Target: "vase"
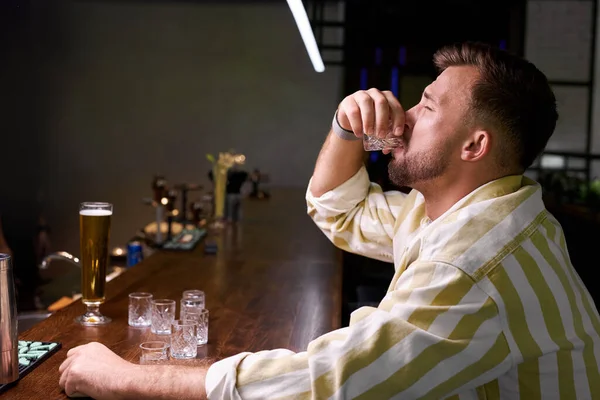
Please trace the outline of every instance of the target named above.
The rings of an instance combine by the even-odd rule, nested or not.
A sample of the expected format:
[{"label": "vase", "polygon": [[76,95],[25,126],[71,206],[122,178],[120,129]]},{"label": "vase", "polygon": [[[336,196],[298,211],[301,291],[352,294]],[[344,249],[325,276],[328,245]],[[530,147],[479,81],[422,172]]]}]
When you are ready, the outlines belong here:
[{"label": "vase", "polygon": [[229,168],[225,165],[217,163],[213,167],[213,179],[214,189],[213,194],[214,198],[213,217],[215,224],[219,225],[223,223],[225,207],[226,196],[227,174]]}]

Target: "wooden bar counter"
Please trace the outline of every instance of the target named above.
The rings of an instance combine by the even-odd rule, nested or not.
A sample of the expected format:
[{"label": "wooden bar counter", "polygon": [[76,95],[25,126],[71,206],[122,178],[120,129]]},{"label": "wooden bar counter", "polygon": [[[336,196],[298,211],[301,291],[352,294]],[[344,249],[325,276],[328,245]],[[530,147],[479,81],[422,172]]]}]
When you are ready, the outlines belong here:
[{"label": "wooden bar counter", "polygon": [[[275,191],[269,200],[247,200],[244,204],[244,219],[238,227],[229,226],[216,238],[219,244],[219,254],[205,256],[203,242],[190,252],[160,251],[107,284],[107,300],[100,311],[113,319],[112,323],[101,327],[84,327],[74,323],[74,318],[83,313],[84,307],[79,301],[59,311],[21,335],[20,340],[51,341],[62,342],[62,349],[43,363],[0,397],[10,399],[54,399],[67,398],[58,385],[59,377],[58,368],[70,348],[94,341],[101,342],[126,359],[137,363],[139,359],[139,344],[153,336],[148,328],[129,328],[127,320],[129,292],[152,292],[155,298],[171,298],[178,302],[184,289],[200,289],[206,292],[206,303],[210,313],[209,343],[198,348],[198,358],[187,363],[199,362],[204,356],[220,359],[245,351],[255,351],[278,348],[288,348],[295,351],[305,350],[311,340],[327,332],[340,327],[341,297],[341,272],[340,255],[306,215],[303,189]],[[117,209],[113,218],[119,218]]]}]

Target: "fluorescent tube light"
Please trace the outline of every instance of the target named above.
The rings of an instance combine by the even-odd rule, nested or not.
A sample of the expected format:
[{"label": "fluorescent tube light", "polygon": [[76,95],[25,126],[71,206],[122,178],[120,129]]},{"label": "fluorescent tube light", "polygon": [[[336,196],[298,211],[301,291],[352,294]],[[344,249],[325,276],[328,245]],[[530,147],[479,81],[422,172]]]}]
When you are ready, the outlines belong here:
[{"label": "fluorescent tube light", "polygon": [[305,9],[302,3],[302,0],[287,0],[287,2],[293,15],[308,53],[314,68],[316,72],[323,72],[325,69],[324,64],[322,59]]}]

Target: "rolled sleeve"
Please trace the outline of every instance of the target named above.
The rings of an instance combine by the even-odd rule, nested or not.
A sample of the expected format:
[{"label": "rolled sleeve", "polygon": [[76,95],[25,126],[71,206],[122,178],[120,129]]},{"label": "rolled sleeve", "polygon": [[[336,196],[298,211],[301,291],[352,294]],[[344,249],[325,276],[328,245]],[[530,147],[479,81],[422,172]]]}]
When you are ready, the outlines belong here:
[{"label": "rolled sleeve", "polygon": [[208,400],[228,399],[237,400],[241,398],[236,388],[237,374],[237,368],[239,364],[245,357],[251,353],[245,352],[219,361],[213,364],[209,369],[206,375],[205,385]]},{"label": "rolled sleeve", "polygon": [[336,188],[318,197],[313,196],[310,189],[310,182],[306,195],[308,213],[325,235],[339,248],[354,253],[388,262],[392,262],[393,254],[393,240],[395,229],[396,219],[405,203],[406,194],[398,191],[391,191],[383,192],[380,186],[370,182],[364,165],[354,176]]}]

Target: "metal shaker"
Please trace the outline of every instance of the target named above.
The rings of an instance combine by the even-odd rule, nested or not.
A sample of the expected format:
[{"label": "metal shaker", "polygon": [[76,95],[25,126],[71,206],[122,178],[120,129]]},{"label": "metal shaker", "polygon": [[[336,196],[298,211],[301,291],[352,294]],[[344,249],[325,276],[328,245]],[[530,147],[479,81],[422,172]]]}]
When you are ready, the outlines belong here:
[{"label": "metal shaker", "polygon": [[17,312],[15,291],[11,258],[9,254],[0,253],[0,384],[10,383],[18,379],[19,375],[18,364],[18,339]]}]

